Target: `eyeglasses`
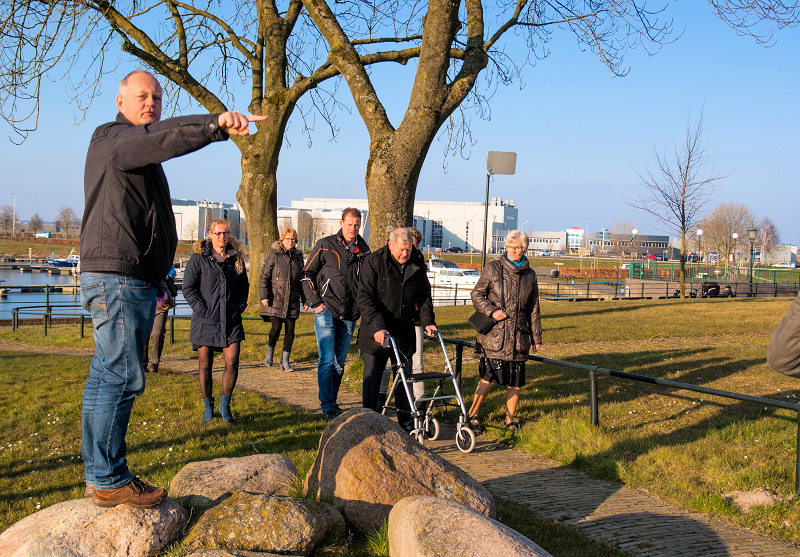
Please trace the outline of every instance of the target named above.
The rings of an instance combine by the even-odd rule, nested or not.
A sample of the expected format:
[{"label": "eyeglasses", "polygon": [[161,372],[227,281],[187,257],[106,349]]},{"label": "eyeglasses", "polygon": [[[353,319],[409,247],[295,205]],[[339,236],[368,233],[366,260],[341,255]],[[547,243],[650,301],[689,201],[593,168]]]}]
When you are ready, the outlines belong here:
[{"label": "eyeglasses", "polygon": [[217,237],[226,236],[230,236],[230,231],[224,231],[220,232],[213,232],[210,234],[217,236]]}]

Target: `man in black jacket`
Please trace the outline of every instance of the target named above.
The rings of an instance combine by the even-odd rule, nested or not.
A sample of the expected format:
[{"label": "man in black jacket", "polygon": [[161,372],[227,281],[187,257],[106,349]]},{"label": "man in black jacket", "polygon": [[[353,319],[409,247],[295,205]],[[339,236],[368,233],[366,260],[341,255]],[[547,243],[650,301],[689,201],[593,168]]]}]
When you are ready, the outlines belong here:
[{"label": "man in black jacket", "polygon": [[[392,350],[384,346],[387,336],[394,336],[406,366],[410,369],[410,356],[415,352],[415,325],[419,322],[427,336],[433,335],[437,330],[432,304],[430,285],[421,253],[413,248],[411,233],[408,228],[397,228],[390,233],[388,245],[377,250],[365,259],[359,278],[357,298],[362,317],[358,345],[362,352],[364,362],[362,400],[364,408],[377,409],[381,377],[388,358],[395,359]],[[401,388],[396,391],[395,399],[400,426],[409,431],[413,428],[413,419],[405,390]]]},{"label": "man in black jacket", "polygon": [[246,116],[237,112],[181,117],[160,121],[162,90],[154,75],[136,70],[121,81],[116,102],[119,112],[116,121],[99,126],[92,136],[85,168],[85,205],[81,233],[81,304],[92,316],[96,349],[84,391],[82,410],[82,456],[85,466],[86,493],[97,505],[107,507],[123,503],[144,507],[158,505],[167,495],[163,488],[151,486],[132,475],[127,466],[125,437],[134,399],[145,390],[145,378],[142,360],[145,343],[153,325],[157,285],[164,279],[172,263],[177,243],[177,234],[167,181],[160,163],[235,135],[248,135],[248,122],[264,120],[263,116]]},{"label": "man in black jacket", "polygon": [[337,234],[325,237],[318,241],[312,250],[303,272],[302,284],[307,307],[313,307],[315,314],[314,324],[318,347],[318,376],[319,398],[323,414],[329,421],[342,413],[337,403],[338,392],[356,321],[359,317],[355,296],[355,287],[362,261],[369,252],[369,247],[360,235],[361,212],[354,208],[347,208],[342,212],[341,228]]}]

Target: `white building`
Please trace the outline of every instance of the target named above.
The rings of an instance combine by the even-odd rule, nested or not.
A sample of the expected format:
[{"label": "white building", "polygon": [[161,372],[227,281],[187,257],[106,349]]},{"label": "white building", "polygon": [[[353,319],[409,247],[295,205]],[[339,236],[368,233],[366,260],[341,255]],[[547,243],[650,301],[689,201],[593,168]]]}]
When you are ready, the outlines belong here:
[{"label": "white building", "polygon": [[[423,234],[422,249],[430,248],[432,250],[454,248],[481,251],[483,246],[484,202],[415,201],[413,213],[413,225]],[[369,242],[368,213],[368,203],[366,199],[305,198],[301,200],[291,202],[291,209],[300,209],[310,213],[327,210],[338,214],[336,218],[336,231],[341,214],[341,210],[348,206],[360,209],[363,215],[361,235]],[[517,227],[518,211],[513,201],[493,197],[488,208],[488,242],[493,242],[496,247],[498,238],[503,240],[507,231]]]},{"label": "white building", "polygon": [[204,238],[212,220],[222,218],[228,221],[232,234],[246,244],[246,233],[243,216],[238,204],[231,204],[209,201],[205,199],[201,201],[181,199],[171,199],[172,207],[175,216],[178,239],[185,241],[193,241]]}]

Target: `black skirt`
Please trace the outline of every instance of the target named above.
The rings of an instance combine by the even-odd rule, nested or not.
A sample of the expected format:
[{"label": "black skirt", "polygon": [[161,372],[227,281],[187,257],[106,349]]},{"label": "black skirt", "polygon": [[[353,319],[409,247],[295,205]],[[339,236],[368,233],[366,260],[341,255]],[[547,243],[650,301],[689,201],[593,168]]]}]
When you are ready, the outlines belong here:
[{"label": "black skirt", "polygon": [[480,378],[488,382],[504,386],[515,387],[523,387],[525,384],[525,362],[508,361],[497,359],[481,357],[479,361],[479,374]]}]

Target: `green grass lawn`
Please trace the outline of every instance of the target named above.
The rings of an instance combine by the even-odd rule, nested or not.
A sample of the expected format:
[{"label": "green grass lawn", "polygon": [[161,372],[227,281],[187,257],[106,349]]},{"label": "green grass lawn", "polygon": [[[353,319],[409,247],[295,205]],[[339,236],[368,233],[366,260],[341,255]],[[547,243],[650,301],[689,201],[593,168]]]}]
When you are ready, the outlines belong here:
[{"label": "green grass lawn", "polygon": [[[793,497],[797,421],[793,412],[652,385],[607,378],[599,379],[600,428],[589,425],[588,384],[585,372],[531,362],[517,417],[524,427],[515,439],[503,431],[504,395],[497,387],[481,411],[487,434],[537,455],[547,456],[600,478],[617,479],[631,486],[642,487],[688,509],[723,517],[781,539],[800,544],[800,500]],[[655,300],[575,303],[543,302],[544,356],[772,398],[800,402],[800,381],[772,372],[764,362],[769,336],[791,302],[787,299]],[[14,494],[0,518],[3,525],[34,510],[36,501],[43,505],[78,494],[82,485],[78,452],[78,406],[87,359],[66,358],[72,379],[62,378],[53,367],[64,366],[58,356],[3,355],[1,403],[11,410],[2,426],[2,492]],[[202,424],[189,425],[174,416],[201,413],[194,380],[179,374],[158,374],[133,411],[148,429],[129,434],[134,459],[148,478],[164,484],[186,461],[255,452],[255,440],[276,429],[265,424],[277,419],[276,447],[294,423],[305,424],[306,437],[317,437],[325,424],[310,415],[295,413],[242,392],[235,405],[244,419],[233,428],[214,427],[214,442],[207,442]],[[0,331],[0,342],[12,340],[34,344],[92,348],[91,337],[77,341],[77,326],[55,326],[44,340],[39,327]],[[775,490],[785,501],[769,509],[755,509],[745,516],[722,499],[725,492],[760,487]],[[438,323],[445,337],[474,340],[474,334],[465,323],[471,307],[445,307],[436,309]],[[313,363],[317,355],[311,315],[299,319],[294,359]],[[248,321],[242,359],[259,361],[263,356],[267,325]],[[476,384],[477,364],[469,349],[465,351],[463,391],[468,405]],[[304,472],[316,449],[316,441],[287,447],[286,452]],[[176,332],[176,345],[166,345],[165,354],[189,355],[188,322],[181,321]],[[343,389],[360,391],[360,362],[352,351]],[[428,343],[425,358],[429,370],[440,368],[444,361],[436,344]],[[61,471],[58,476],[28,473],[33,463],[40,460]],[[61,389],[54,396],[47,380],[57,379]],[[182,460],[174,459],[176,446],[189,450]],[[36,434],[62,440],[41,444]],[[153,444],[154,432],[170,441]],[[263,424],[252,432],[246,424]],[[50,400],[54,397],[73,397],[68,401]],[[65,452],[55,455],[56,444]]]}]

